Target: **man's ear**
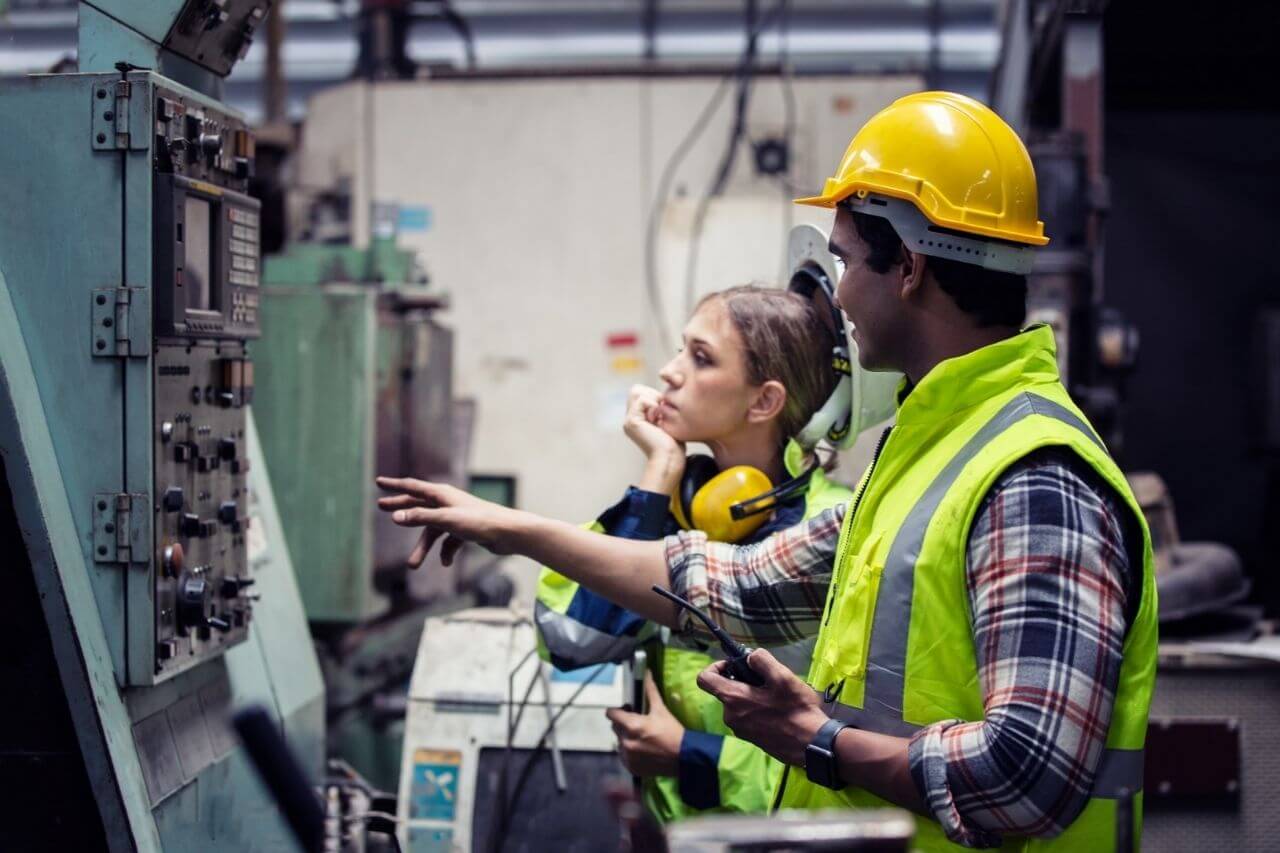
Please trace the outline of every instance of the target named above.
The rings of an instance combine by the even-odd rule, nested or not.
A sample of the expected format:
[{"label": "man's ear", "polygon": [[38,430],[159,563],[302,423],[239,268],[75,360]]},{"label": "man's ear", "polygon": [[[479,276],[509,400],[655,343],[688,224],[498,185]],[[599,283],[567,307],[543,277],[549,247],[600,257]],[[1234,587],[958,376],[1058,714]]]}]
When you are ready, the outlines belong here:
[{"label": "man's ear", "polygon": [[774,380],[767,380],[757,390],[754,398],[747,411],[747,419],[749,423],[761,423],[769,421],[781,413],[787,399],[787,389],[781,382]]},{"label": "man's ear", "polygon": [[903,250],[903,260],[900,266],[900,289],[901,297],[907,301],[918,298],[923,289],[927,263],[925,255]]}]

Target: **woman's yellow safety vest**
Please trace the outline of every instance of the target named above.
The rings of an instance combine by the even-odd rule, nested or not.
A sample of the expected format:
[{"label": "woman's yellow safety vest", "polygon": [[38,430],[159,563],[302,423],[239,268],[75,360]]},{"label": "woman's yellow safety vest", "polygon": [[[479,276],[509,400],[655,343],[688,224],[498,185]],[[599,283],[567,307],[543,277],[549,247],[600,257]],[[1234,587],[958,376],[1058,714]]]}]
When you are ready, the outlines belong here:
[{"label": "woman's yellow safety vest", "polygon": [[[1117,797],[1124,788],[1134,794],[1134,834],[1140,833],[1143,748],[1157,659],[1157,607],[1150,537],[1141,512],[1121,472],[1060,381],[1052,331],[1042,326],[938,365],[906,397],[875,464],[864,477],[861,496],[846,515],[838,543],[835,568],[807,682],[822,695],[827,713],[870,731],[906,737],[928,724],[948,719],[980,721],[984,716],[965,575],[968,532],[981,502],[1001,473],[1035,449],[1051,445],[1070,448],[1109,484],[1130,509],[1143,535],[1141,600],[1123,646],[1123,660],[1106,747],[1088,804],[1066,831],[1052,840],[1005,837],[1006,849],[1108,850],[1114,846]],[[837,792],[817,785],[793,768],[784,775],[775,799],[779,808],[875,807],[886,802],[855,786]],[[954,849],[937,822],[917,817],[916,848],[926,850]]]},{"label": "woman's yellow safety vest", "polygon": [[[643,793],[645,805],[662,824],[711,811],[762,813],[768,810],[772,793],[783,769],[781,764],[750,743],[735,738],[723,721],[723,707],[719,701],[696,686],[696,676],[714,660],[706,652],[685,646],[679,638],[671,637],[668,642],[647,642],[650,668],[668,709],[686,729],[728,736],[723,745],[717,767],[720,807],[714,810],[699,810],[683,802],[676,777],[651,777],[644,780]],[[551,658],[546,645],[546,632],[559,632],[561,642],[577,642],[583,647],[583,658],[596,661],[614,658],[633,638],[604,636],[564,617],[579,585],[550,569],[542,570],[537,593],[538,644],[543,659]],[[851,499],[849,488],[829,480],[822,469],[813,472],[804,499],[804,520]],[[803,678],[811,656],[812,640],[771,650]],[[794,477],[807,468],[806,452],[793,440],[787,446],[783,457],[788,473]],[[599,532],[602,528],[598,523],[591,528]]]}]

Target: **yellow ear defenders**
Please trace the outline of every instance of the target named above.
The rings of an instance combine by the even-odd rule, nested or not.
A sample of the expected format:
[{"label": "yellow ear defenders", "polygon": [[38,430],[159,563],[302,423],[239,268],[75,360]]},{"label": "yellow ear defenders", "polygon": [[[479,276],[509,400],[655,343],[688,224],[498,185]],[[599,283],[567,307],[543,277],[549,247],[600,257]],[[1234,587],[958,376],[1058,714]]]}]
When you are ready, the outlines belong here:
[{"label": "yellow ear defenders", "polygon": [[[765,473],[750,466],[736,466],[720,472],[711,456],[696,454],[688,458],[679,488],[671,497],[670,510],[682,528],[702,530],[714,541],[739,542],[758,530],[776,506],[806,491],[815,470],[820,466],[816,461],[802,473],[775,487]],[[837,381],[828,399],[794,438],[803,447],[811,451],[823,440],[838,448],[848,448],[857,434],[851,429],[855,388],[852,382],[851,342],[834,291],[839,272],[834,259],[827,250],[827,236],[814,226],[797,226],[789,240],[789,259],[794,271],[787,289],[814,303],[818,316],[832,344],[831,366]]]},{"label": "yellow ear defenders", "polygon": [[670,509],[682,529],[695,529],[705,532],[711,541],[737,542],[749,537],[767,520],[769,512],[778,504],[806,491],[817,462],[801,474],[775,487],[765,473],[751,466],[737,465],[720,472],[712,456],[694,453],[688,457],[679,487],[671,497]]}]

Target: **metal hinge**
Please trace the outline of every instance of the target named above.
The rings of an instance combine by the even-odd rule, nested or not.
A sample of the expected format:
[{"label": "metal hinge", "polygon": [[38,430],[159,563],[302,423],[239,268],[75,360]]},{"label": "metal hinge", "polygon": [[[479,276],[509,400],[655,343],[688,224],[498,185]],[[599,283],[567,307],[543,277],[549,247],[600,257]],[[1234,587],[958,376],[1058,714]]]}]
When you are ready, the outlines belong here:
[{"label": "metal hinge", "polygon": [[148,495],[142,494],[113,493],[95,494],[93,510],[94,524],[94,561],[100,563],[142,563],[150,560],[151,520]]},{"label": "metal hinge", "polygon": [[143,357],[149,353],[151,340],[149,290],[145,288],[121,287],[95,290],[91,292],[91,354],[98,357]]},{"label": "metal hinge", "polygon": [[[134,84],[128,80],[101,80],[91,89],[92,131],[92,146],[94,150],[140,150],[147,147],[149,140],[144,121],[138,121],[139,132],[133,132],[132,113],[136,106],[132,98]],[[137,116],[140,120],[146,116]]]}]

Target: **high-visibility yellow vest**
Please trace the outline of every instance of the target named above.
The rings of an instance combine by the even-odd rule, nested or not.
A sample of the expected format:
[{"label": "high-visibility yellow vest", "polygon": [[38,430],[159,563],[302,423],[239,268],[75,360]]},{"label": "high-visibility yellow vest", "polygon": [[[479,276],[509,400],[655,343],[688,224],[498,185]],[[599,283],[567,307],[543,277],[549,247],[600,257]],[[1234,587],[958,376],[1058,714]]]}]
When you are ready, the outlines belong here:
[{"label": "high-visibility yellow vest", "polygon": [[[653,777],[643,780],[644,803],[659,821],[665,823],[711,811],[762,813],[768,810],[772,793],[783,766],[751,743],[734,738],[723,720],[723,707],[718,700],[696,687],[696,676],[714,659],[705,652],[686,646],[674,636],[664,643],[655,640],[646,644],[650,654],[650,668],[668,709],[686,729],[726,736],[717,765],[720,807],[714,810],[698,810],[685,803],[679,793],[676,777]],[[595,661],[617,659],[636,644],[635,638],[611,636],[572,621],[565,615],[580,585],[548,568],[540,574],[536,605],[539,649],[543,659],[550,659],[546,641],[552,633],[561,645],[580,646],[582,666]],[[808,519],[851,498],[850,489],[830,480],[821,469],[813,472],[804,499],[804,519]],[[812,641],[772,650],[803,678],[811,655]],[[804,450],[792,440],[785,449],[784,462],[790,476],[796,476],[807,468]],[[591,529],[602,530],[598,522]]]},{"label": "high-visibility yellow vest", "polygon": [[[1097,472],[1129,508],[1142,535],[1141,601],[1125,638],[1119,683],[1105,750],[1087,807],[1065,832],[1052,840],[1005,837],[1007,849],[1109,850],[1114,846],[1117,795],[1125,788],[1134,794],[1134,834],[1140,832],[1143,748],[1157,660],[1157,606],[1149,531],[1125,478],[1060,381],[1051,329],[1037,326],[1011,338],[939,364],[903,400],[897,418],[844,521],[837,548],[836,564],[807,682],[822,695],[826,712],[864,729],[903,737],[944,718],[979,722],[984,716],[965,575],[968,532],[980,503],[1000,474],[1032,451],[1047,446],[1067,447]],[[875,807],[886,803],[861,788],[832,791],[812,783],[794,767],[784,775],[776,798],[779,808]],[[917,817],[917,849],[953,849],[936,821]]]}]

